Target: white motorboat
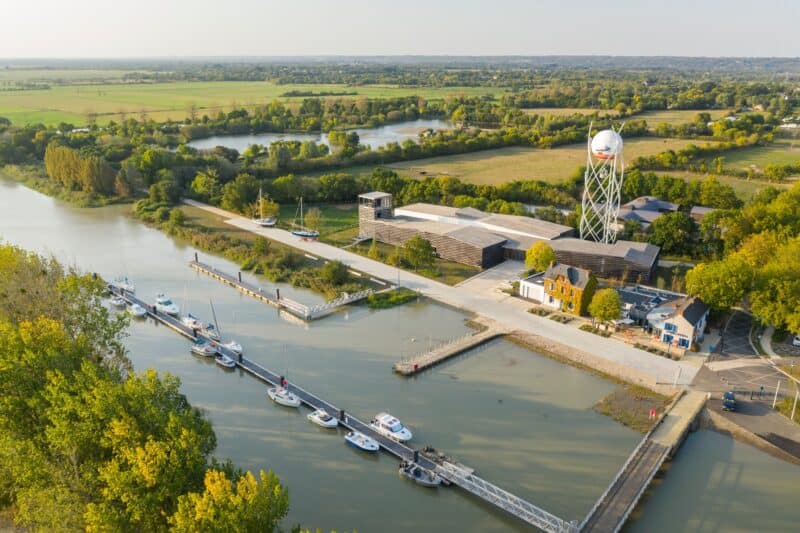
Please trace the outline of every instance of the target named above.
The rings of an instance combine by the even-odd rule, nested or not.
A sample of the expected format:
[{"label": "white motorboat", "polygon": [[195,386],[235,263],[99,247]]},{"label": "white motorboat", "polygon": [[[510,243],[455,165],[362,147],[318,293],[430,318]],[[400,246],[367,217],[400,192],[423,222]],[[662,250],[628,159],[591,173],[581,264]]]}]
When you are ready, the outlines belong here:
[{"label": "white motorboat", "polygon": [[239,343],[234,340],[225,343],[221,343],[221,345],[237,355],[243,355],[243,349],[240,343]]},{"label": "white motorboat", "polygon": [[347,444],[363,451],[372,452],[377,452],[380,447],[377,441],[361,433],[350,431],[344,438]]},{"label": "white motorboat", "polygon": [[142,318],[146,316],[147,312],[145,308],[137,303],[133,303],[128,309],[129,314],[136,318]]},{"label": "white motorboat", "polygon": [[187,327],[191,329],[196,329],[200,330],[203,329],[203,325],[201,321],[197,317],[191,313],[188,313],[181,318],[182,324]]},{"label": "white motorboat", "polygon": [[334,428],[338,426],[338,420],[332,416],[322,409],[319,409],[307,415],[307,419],[313,423],[324,428]]},{"label": "white motorboat", "polygon": [[206,357],[212,357],[216,356],[217,352],[216,348],[209,343],[199,340],[192,344],[190,349],[194,354]]},{"label": "white motorboat", "polygon": [[216,364],[225,368],[236,368],[236,362],[228,356],[222,354],[216,353],[215,360]]},{"label": "white motorboat", "polygon": [[178,315],[180,310],[178,306],[172,302],[172,300],[164,294],[161,293],[157,295],[155,303],[155,309],[159,312],[174,316]]},{"label": "white motorboat", "polygon": [[126,301],[121,297],[116,295],[112,295],[110,299],[110,303],[115,307],[116,307],[120,308],[125,306],[126,305]]},{"label": "white motorboat", "polygon": [[126,291],[130,293],[135,293],[135,285],[132,280],[127,277],[119,277],[114,279],[111,283],[111,285],[121,290]]},{"label": "white motorboat", "polygon": [[288,407],[299,407],[301,402],[299,398],[288,390],[282,387],[275,387],[268,389],[267,394],[268,398],[280,405]]},{"label": "white motorboat", "polygon": [[375,418],[370,423],[370,427],[380,434],[386,437],[399,442],[404,442],[410,440],[413,436],[410,430],[407,429],[397,418],[386,412],[382,412],[377,414]]},{"label": "white motorboat", "polygon": [[427,487],[437,487],[442,484],[442,479],[439,475],[412,462],[404,461],[400,463],[399,474],[404,477],[408,478],[421,485]]},{"label": "white motorboat", "polygon": [[220,336],[218,331],[215,325],[211,323],[209,323],[204,326],[202,326],[201,331],[204,335],[213,340],[218,341],[220,340]]}]

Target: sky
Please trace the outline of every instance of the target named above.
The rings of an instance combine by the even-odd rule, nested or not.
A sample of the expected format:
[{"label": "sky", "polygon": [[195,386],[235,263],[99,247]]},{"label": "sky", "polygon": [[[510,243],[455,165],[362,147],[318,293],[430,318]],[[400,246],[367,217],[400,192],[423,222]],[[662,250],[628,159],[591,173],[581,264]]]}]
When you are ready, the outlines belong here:
[{"label": "sky", "polygon": [[374,55],[553,55],[800,56],[800,39],[796,38],[800,21],[800,0],[460,0],[0,0],[0,58],[107,58],[199,56]]}]

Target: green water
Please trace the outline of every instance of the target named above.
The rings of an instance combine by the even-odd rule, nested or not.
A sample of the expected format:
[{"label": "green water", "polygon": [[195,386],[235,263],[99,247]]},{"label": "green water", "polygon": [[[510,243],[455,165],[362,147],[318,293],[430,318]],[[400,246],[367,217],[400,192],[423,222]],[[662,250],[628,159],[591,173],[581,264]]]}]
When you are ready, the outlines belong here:
[{"label": "green water", "polygon": [[[613,389],[614,384],[503,341],[496,341],[409,380],[392,374],[391,366],[401,355],[424,349],[431,343],[465,333],[464,314],[425,300],[381,312],[358,306],[308,325],[280,316],[277,311],[187,267],[194,250],[127,216],[128,206],[78,210],[10,182],[0,180],[0,238],[32,250],[52,253],[65,262],[110,278],[124,274],[135,279],[138,296],[149,301],[164,290],[183,309],[210,321],[210,299],[214,305],[223,333],[243,343],[247,356],[274,370],[286,373],[292,381],[365,419],[384,409],[397,416],[414,431],[416,445],[432,444],[476,469],[481,476],[568,520],[580,520],[594,503],[641,436],[590,410],[594,403]],[[386,454],[368,456],[344,445],[341,432],[321,429],[305,420],[305,410],[287,410],[264,400],[265,386],[239,371],[224,371],[209,361],[190,356],[187,341],[150,321],[133,323],[127,343],[136,370],[152,367],[181,377],[188,400],[207,411],[218,436],[217,454],[249,469],[274,469],[290,489],[291,509],[287,525],[299,522],[310,528],[369,531],[493,531],[526,530],[517,520],[455,488],[425,489],[399,478],[395,460]],[[307,304],[321,300],[316,294],[281,285],[281,292]],[[205,257],[221,270],[235,271],[236,266],[220,258]],[[274,284],[246,276],[270,289]]]}]

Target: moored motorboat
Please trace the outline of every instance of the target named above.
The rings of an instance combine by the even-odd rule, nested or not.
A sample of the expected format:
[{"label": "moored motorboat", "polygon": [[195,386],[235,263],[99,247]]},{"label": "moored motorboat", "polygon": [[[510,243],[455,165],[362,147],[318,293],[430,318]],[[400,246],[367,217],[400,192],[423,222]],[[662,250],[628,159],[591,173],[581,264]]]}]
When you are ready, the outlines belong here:
[{"label": "moored motorboat", "polygon": [[120,308],[125,306],[126,305],[126,301],[121,297],[116,295],[112,295],[110,299],[110,303],[114,306]]},{"label": "moored motorboat", "polygon": [[229,342],[219,344],[232,352],[237,355],[243,355],[243,349],[241,344],[234,340],[230,340]]},{"label": "moored motorboat", "polygon": [[191,313],[188,313],[181,318],[182,324],[191,329],[197,329],[199,330],[203,328],[202,322],[196,316]]},{"label": "moored motorboat", "polygon": [[404,477],[408,478],[421,485],[427,487],[436,487],[442,484],[442,479],[439,475],[412,462],[404,461],[400,463],[399,470],[399,474]]},{"label": "moored motorboat", "polygon": [[164,294],[161,293],[156,296],[155,307],[156,311],[170,315],[175,316],[179,315],[179,307],[173,303],[171,299]]},{"label": "moored motorboat", "polygon": [[409,429],[402,425],[398,419],[385,411],[377,414],[375,418],[370,423],[370,427],[380,434],[386,437],[399,442],[405,442],[414,437]]},{"label": "moored motorboat", "polygon": [[196,340],[192,345],[190,349],[192,353],[202,356],[207,357],[214,357],[217,353],[216,348],[209,343],[201,340]]},{"label": "moored motorboat", "polygon": [[133,303],[128,309],[129,314],[136,318],[142,318],[146,316],[147,312],[145,308],[137,303]]},{"label": "moored motorboat", "polygon": [[111,283],[111,285],[121,290],[126,291],[130,293],[135,293],[135,285],[132,280],[127,277],[119,277],[114,279]]},{"label": "moored motorboat", "polygon": [[223,354],[217,353],[215,359],[216,364],[225,368],[236,368],[236,362],[229,357]]},{"label": "moored motorboat", "polygon": [[319,409],[307,415],[307,419],[313,423],[324,428],[334,428],[338,426],[338,420],[329,414],[323,409]]},{"label": "moored motorboat", "polygon": [[377,441],[359,432],[350,431],[352,432],[347,433],[344,438],[347,444],[363,451],[372,452],[377,452],[380,447]]},{"label": "moored motorboat", "polygon": [[288,390],[282,387],[274,387],[267,390],[267,397],[277,404],[288,407],[299,407],[301,402],[299,398]]},{"label": "moored motorboat", "polygon": [[220,336],[218,331],[215,325],[211,323],[209,323],[202,327],[201,332],[207,337],[213,340],[218,341],[220,340]]}]

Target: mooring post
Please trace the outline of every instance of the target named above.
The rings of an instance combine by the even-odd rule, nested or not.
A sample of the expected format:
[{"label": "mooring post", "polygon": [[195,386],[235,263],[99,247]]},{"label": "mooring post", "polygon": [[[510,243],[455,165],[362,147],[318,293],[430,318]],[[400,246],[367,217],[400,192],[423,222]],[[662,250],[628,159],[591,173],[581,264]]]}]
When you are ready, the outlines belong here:
[{"label": "mooring post", "polygon": [[278,288],[276,288],[276,299],[279,300],[280,300],[280,289]]},{"label": "mooring post", "polygon": [[194,256],[195,263],[199,263],[198,257],[198,253],[196,252],[195,251]]},{"label": "mooring post", "polygon": [[776,386],[776,389],[772,406],[773,409],[775,409],[776,404],[779,391],[781,382],[779,379]]},{"label": "mooring post", "polygon": [[238,279],[239,283],[242,283],[242,275],[240,270],[238,273]]}]

